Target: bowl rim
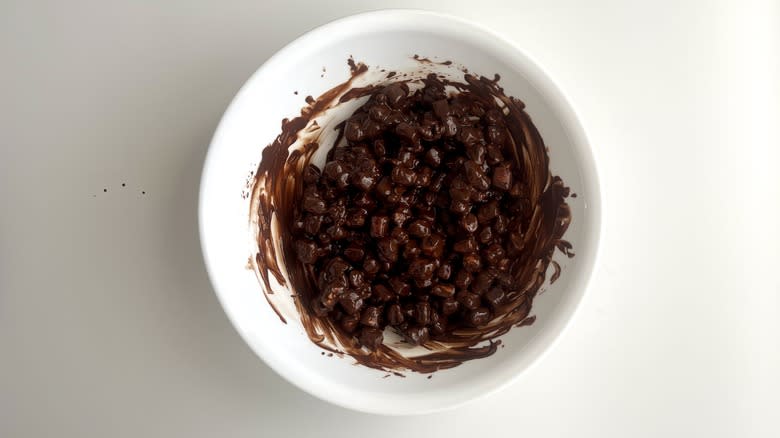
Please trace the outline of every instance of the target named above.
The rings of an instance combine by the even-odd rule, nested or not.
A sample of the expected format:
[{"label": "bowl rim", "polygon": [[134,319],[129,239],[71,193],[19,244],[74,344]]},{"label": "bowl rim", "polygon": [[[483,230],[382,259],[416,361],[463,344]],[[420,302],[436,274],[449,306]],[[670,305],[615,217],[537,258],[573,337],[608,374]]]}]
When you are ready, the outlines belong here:
[{"label": "bowl rim", "polygon": [[[532,368],[555,347],[577,316],[589,289],[601,253],[601,237],[603,233],[602,208],[602,191],[599,179],[599,173],[592,146],[578,114],[571,102],[558,85],[537,61],[508,39],[484,26],[464,18],[444,13],[417,9],[383,9],[349,15],[328,22],[304,33],[273,54],[247,79],[232,99],[222,116],[209,145],[200,179],[198,213],[199,237],[205,267],[216,296],[233,327],[252,351],[279,375],[299,389],[320,399],[345,408],[373,414],[396,415],[424,414],[453,409],[495,393],[511,385]],[[529,359],[525,367],[516,370],[510,378],[491,385],[477,395],[456,398],[422,409],[408,410],[402,405],[359,404],[334,395],[330,392],[315,389],[271,358],[252,340],[228,306],[228,292],[220,289],[218,277],[210,261],[204,218],[207,214],[204,200],[210,169],[215,166],[214,150],[221,133],[236,107],[236,103],[250,85],[270,66],[279,62],[312,40],[325,36],[337,28],[347,28],[368,18],[390,21],[399,20],[412,15],[426,17],[455,26],[465,26],[492,39],[514,57],[521,60],[526,70],[535,73],[535,78],[545,83],[544,98],[554,100],[556,109],[560,114],[567,129],[578,137],[571,141],[579,148],[580,167],[588,167],[583,183],[587,185],[589,217],[593,221],[585,233],[591,235],[590,243],[592,249],[581,270],[582,286],[572,288],[570,309],[559,324],[550,326],[550,340],[541,346],[537,354]]]}]

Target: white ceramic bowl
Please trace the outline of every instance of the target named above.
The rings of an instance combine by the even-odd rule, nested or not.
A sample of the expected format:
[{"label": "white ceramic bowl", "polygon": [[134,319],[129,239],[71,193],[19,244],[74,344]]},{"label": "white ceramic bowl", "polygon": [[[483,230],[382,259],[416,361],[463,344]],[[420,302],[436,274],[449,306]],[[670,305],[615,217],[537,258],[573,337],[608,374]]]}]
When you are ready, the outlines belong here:
[{"label": "white ceramic bowl", "polygon": [[[380,414],[417,414],[447,409],[487,394],[511,382],[540,357],[560,335],[583,297],[596,257],[600,231],[600,195],[596,169],[586,137],[570,105],[555,84],[528,56],[492,32],[463,20],[426,11],[390,10],[350,16],[324,25],[295,40],[267,61],[245,84],[227,110],[215,134],[206,159],[200,189],[200,231],[205,263],[221,304],[240,335],[271,368],[298,387],[322,399],[351,409]],[[560,175],[578,196],[569,200],[574,220],[564,238],[574,244],[575,258],[556,257],[563,267],[562,276],[535,299],[532,312],[538,317],[533,325],[514,329],[501,338],[504,347],[488,358],[470,361],[453,369],[436,372],[432,378],[408,372],[405,378],[382,378],[386,373],[354,364],[350,357],[329,357],[309,340],[295,316],[284,325],[268,305],[255,274],[245,268],[253,246],[248,228],[249,200],[240,195],[246,190],[248,174],[256,168],[263,148],[279,133],[281,119],[298,115],[305,95],[316,95],[349,78],[346,60],[350,55],[368,65],[403,71],[409,68],[413,54],[461,63],[474,73],[490,77],[499,72],[506,94],[521,98],[548,146],[553,174]]]}]

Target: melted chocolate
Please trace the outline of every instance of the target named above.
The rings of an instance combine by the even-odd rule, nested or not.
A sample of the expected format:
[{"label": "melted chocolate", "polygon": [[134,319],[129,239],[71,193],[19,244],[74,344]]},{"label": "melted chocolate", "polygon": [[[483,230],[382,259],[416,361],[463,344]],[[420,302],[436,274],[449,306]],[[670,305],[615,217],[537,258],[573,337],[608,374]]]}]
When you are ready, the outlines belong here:
[{"label": "melted chocolate", "polygon": [[[262,160],[256,173],[250,206],[250,217],[256,233],[259,250],[254,259],[256,270],[263,284],[266,297],[282,321],[286,322],[269,297],[272,292],[269,273],[282,285],[287,285],[286,274],[295,297],[294,303],[302,324],[312,342],[331,352],[350,355],[359,363],[369,367],[396,373],[405,370],[428,373],[457,366],[465,361],[485,357],[495,353],[501,341],[496,339],[516,326],[531,325],[536,316],[529,316],[533,300],[544,282],[548,266],[553,263],[553,281],[560,276],[560,266],[551,260],[556,249],[573,258],[572,245],[562,238],[571,220],[571,212],[565,201],[568,191],[559,177],[550,174],[549,158],[543,141],[521,101],[505,95],[498,83],[498,75],[493,79],[465,74],[463,83],[431,75],[424,81],[435,81],[501,112],[508,127],[516,165],[522,170],[532,213],[527,222],[521,242],[516,243],[524,249],[521,254],[512,264],[511,274],[517,287],[495,311],[495,317],[483,326],[472,328],[464,327],[421,345],[428,351],[413,357],[407,357],[403,349],[380,344],[374,352],[361,347],[358,341],[329,318],[316,316],[310,308],[309,298],[316,294],[317,276],[311,267],[298,262],[292,246],[291,227],[302,196],[304,170],[319,147],[318,141],[323,132],[314,119],[333,107],[377,92],[378,86],[353,87],[354,80],[367,72],[367,67],[350,58],[348,62],[352,75],[349,80],[333,88],[315,99],[309,99],[298,117],[283,120],[281,134],[262,152]],[[387,75],[384,84],[411,81]],[[335,144],[341,140],[344,128],[343,123],[335,127],[339,132]],[[303,146],[290,148],[297,141]],[[419,61],[430,61],[424,58],[414,57]]]}]

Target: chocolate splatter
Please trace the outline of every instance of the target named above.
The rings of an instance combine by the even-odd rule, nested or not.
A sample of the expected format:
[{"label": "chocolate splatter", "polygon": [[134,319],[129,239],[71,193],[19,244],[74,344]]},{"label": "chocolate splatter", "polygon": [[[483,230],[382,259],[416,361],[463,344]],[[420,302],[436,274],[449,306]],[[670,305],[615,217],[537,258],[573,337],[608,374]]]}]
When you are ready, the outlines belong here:
[{"label": "chocolate splatter", "polygon": [[420,55],[416,54],[411,58],[421,63],[433,64],[437,64],[447,66],[451,65],[454,63],[452,61],[448,60],[441,62],[436,62],[426,57],[421,57]]}]

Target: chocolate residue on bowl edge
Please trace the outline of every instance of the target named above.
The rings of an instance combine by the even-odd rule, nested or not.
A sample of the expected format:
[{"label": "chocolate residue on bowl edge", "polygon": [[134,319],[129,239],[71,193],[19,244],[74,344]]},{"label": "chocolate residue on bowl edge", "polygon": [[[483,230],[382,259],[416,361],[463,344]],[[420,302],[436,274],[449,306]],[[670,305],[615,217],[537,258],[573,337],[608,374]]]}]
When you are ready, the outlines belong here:
[{"label": "chocolate residue on bowl edge", "polygon": [[[351,58],[348,62],[352,73],[350,79],[309,102],[298,117],[283,120],[281,133],[262,153],[262,160],[255,175],[252,197],[250,217],[255,219],[259,253],[253,258],[268,301],[282,321],[287,322],[267,295],[272,294],[269,272],[281,286],[288,284],[281,266],[285,267],[290,289],[296,293],[295,306],[304,328],[312,342],[329,351],[349,354],[360,364],[386,371],[408,370],[425,373],[454,367],[466,361],[485,357],[495,353],[501,341],[496,339],[514,327],[532,324],[536,316],[529,316],[533,300],[545,280],[546,271],[552,261],[555,272],[552,279],[560,276],[560,268],[552,259],[556,248],[572,258],[571,244],[562,238],[571,220],[571,213],[565,199],[570,192],[559,177],[551,175],[545,144],[520,100],[506,95],[498,84],[498,75],[493,79],[465,74],[462,82],[430,75],[426,78],[405,79],[388,77],[382,84],[354,88],[353,83],[369,69]],[[513,158],[523,173],[523,179],[527,185],[530,214],[518,245],[524,247],[521,255],[513,262],[511,272],[516,288],[495,311],[493,319],[481,327],[464,327],[421,345],[428,351],[408,358],[400,349],[382,343],[373,352],[361,347],[358,341],[330,318],[315,316],[310,307],[311,298],[317,295],[317,274],[298,261],[294,252],[291,226],[302,199],[304,170],[319,147],[317,141],[323,132],[314,120],[328,110],[340,104],[377,93],[384,85],[401,82],[421,85],[423,79],[427,82],[435,82],[455,93],[466,93],[486,107],[500,111],[506,123],[509,142],[514,145]],[[339,144],[343,137],[344,123],[337,125],[338,136],[334,144],[322,145],[328,148]],[[299,139],[304,139],[302,147],[290,148]]]}]

